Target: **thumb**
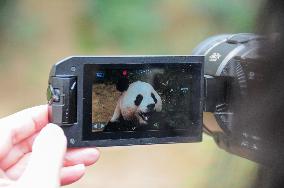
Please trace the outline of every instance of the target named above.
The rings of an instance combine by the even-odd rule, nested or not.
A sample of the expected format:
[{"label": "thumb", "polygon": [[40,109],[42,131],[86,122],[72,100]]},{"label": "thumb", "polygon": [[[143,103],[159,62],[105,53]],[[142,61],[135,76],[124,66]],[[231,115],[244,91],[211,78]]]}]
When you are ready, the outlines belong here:
[{"label": "thumb", "polygon": [[33,145],[32,150],[31,158],[27,166],[25,171],[21,177],[18,182],[21,187],[38,188],[38,187],[45,188],[55,188],[59,187],[60,183],[60,170],[62,166],[64,156],[66,152],[66,138],[61,128],[56,125],[52,124],[48,124],[45,128],[43,128],[38,136],[35,140]]}]

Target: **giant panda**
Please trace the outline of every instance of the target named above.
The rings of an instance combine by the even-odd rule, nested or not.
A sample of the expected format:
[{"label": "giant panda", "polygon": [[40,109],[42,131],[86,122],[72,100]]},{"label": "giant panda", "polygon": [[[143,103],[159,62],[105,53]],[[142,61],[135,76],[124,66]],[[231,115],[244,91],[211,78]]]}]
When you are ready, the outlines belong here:
[{"label": "giant panda", "polygon": [[112,117],[104,129],[104,131],[129,131],[151,129],[149,124],[150,119],[151,121],[151,116],[155,116],[156,112],[161,112],[162,108],[162,101],[160,96],[155,90],[151,84],[145,82],[139,81],[135,81],[129,85],[125,82],[122,87],[120,86],[116,87],[122,92],[117,102],[117,104]]}]

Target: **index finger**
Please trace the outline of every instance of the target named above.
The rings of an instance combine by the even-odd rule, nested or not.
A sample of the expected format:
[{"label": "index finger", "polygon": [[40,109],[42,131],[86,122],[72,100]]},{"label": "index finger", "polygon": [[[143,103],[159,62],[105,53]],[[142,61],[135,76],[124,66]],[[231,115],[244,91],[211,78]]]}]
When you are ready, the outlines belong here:
[{"label": "index finger", "polygon": [[18,143],[23,140],[29,137],[40,130],[46,125],[48,124],[48,106],[46,105],[41,105],[43,106],[39,106],[23,110],[7,117],[0,119],[0,160],[6,155],[13,146],[13,145]]}]

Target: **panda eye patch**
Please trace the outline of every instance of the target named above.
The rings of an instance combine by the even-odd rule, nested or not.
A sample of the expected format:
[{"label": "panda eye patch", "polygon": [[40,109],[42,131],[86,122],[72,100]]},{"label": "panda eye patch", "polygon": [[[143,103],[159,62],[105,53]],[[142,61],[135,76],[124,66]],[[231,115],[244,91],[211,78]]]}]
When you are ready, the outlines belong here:
[{"label": "panda eye patch", "polygon": [[152,97],[156,105],[157,101],[157,100],[154,94],[152,93],[151,92],[151,97]]},{"label": "panda eye patch", "polygon": [[136,106],[139,106],[141,103],[143,99],[143,96],[140,94],[138,94],[135,101],[134,102]]}]

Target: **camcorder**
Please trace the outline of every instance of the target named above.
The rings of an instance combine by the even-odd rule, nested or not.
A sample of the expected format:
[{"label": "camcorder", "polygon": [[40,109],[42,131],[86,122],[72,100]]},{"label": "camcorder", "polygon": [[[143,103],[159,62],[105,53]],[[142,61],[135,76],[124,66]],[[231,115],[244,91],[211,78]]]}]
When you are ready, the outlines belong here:
[{"label": "camcorder", "polygon": [[[239,130],[236,120],[240,114],[242,103],[255,94],[249,89],[261,83],[262,79],[261,71],[257,65],[261,58],[258,52],[259,47],[265,38],[257,35],[248,33],[227,34],[210,37],[201,43],[193,50],[192,55],[140,56],[76,56],[67,58],[54,65],[50,71],[47,94],[50,112],[50,121],[62,127],[67,137],[69,147],[103,146],[118,146],[194,142],[202,142],[202,132],[205,132],[213,137],[218,145],[228,151],[249,158],[254,158],[261,150],[262,141],[257,131],[252,128]],[[203,125],[203,116],[206,112],[212,114],[215,120],[213,125]]]}]

